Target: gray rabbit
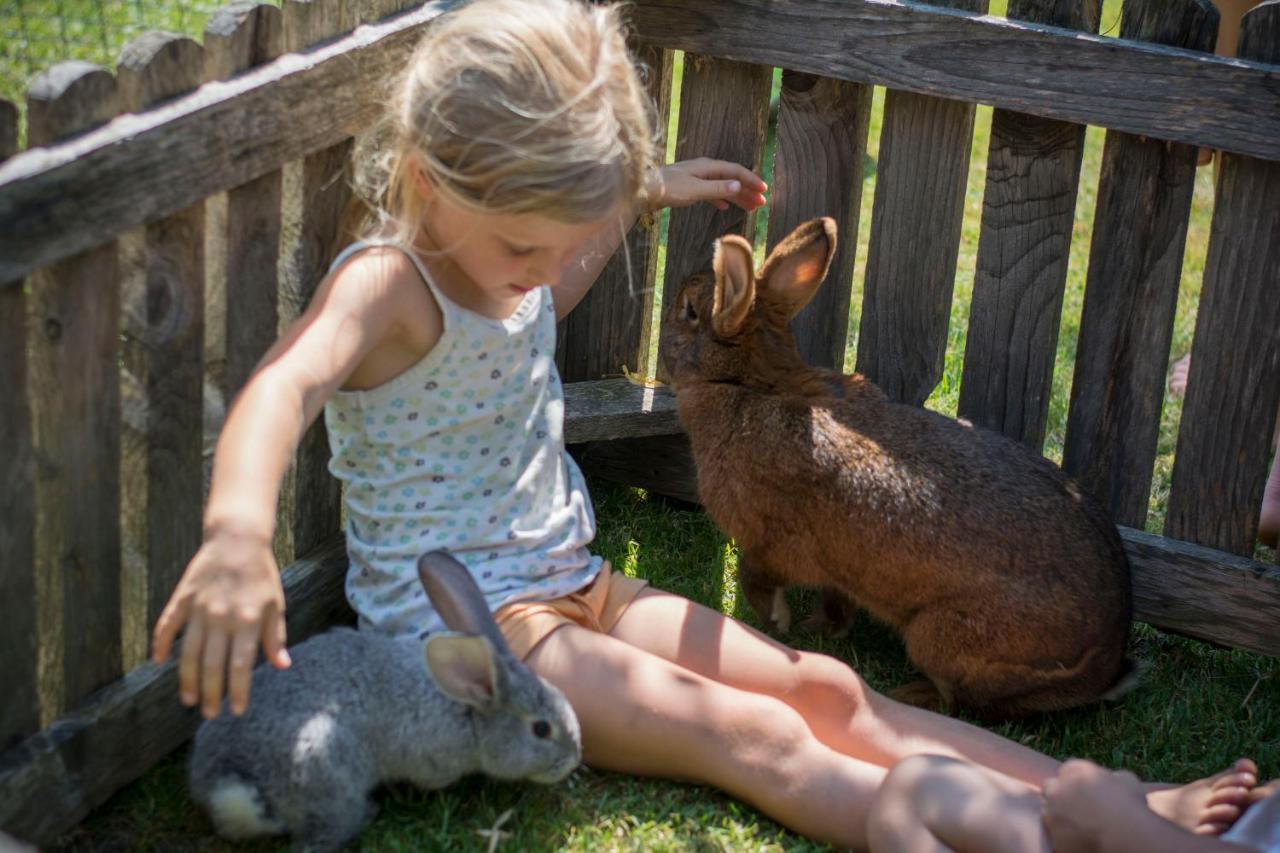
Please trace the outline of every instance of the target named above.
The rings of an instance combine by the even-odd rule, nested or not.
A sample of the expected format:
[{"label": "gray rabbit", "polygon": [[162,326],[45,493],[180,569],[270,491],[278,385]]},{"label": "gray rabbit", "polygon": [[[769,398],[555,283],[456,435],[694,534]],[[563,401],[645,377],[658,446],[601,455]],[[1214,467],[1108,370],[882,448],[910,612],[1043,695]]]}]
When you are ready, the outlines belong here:
[{"label": "gray rabbit", "polygon": [[509,650],[468,570],[444,551],[426,553],[418,562],[419,577],[432,603],[450,630],[419,641],[338,627],[291,648],[292,666],[284,671],[259,664],[253,675],[250,707],[242,717],[223,714],[202,724],[195,737],[189,772],[191,796],[207,811],[219,835],[232,840],[287,833],[296,849],[331,850],[354,838],[373,814],[370,792],[383,781],[407,781],[428,789],[444,787],[467,773],[482,772],[497,778],[555,783],[569,774],[582,758],[578,719],[562,694],[519,662]]}]

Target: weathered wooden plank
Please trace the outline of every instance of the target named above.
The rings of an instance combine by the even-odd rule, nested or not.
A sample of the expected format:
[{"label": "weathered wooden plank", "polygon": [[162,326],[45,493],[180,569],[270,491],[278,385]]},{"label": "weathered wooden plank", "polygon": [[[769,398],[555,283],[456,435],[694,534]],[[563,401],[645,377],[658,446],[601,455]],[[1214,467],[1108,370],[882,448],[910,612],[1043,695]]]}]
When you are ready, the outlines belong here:
[{"label": "weathered wooden plank", "polygon": [[[190,737],[199,723],[199,713],[178,702],[177,671],[178,647],[163,666],[146,663],[93,696],[72,713],[0,755],[0,829],[34,843],[47,844]],[[347,557],[342,537],[335,537],[307,557],[286,568],[282,575],[287,605],[287,637],[292,645],[331,625],[352,621],[343,590]]]},{"label": "weathered wooden plank", "polygon": [[[148,630],[154,624],[201,539],[202,474],[204,279],[204,204],[198,203],[144,227],[139,272],[126,280],[123,318],[123,367],[128,376],[124,388],[137,390],[126,397],[122,476],[128,485],[123,508],[123,530],[126,558],[126,588],[137,607],[134,616]],[[203,79],[203,54],[199,42],[169,33],[149,32],[130,42],[123,51],[117,68],[123,108],[138,113],[198,87]],[[143,637],[143,650],[149,630],[130,631]]]},{"label": "weathered wooden plank", "polygon": [[[737,162],[757,172],[761,169],[768,115],[772,71],[769,67],[732,62],[688,53],[684,58],[680,111],[675,156],[677,161],[702,156]],[[709,269],[714,239],[729,233],[743,234],[750,241],[754,236],[755,216],[733,205],[721,212],[708,205],[696,205],[671,210],[663,291],[663,315],[683,280],[704,268]]]},{"label": "weathered wooden plank", "polygon": [[848,336],[848,318],[857,243],[864,168],[871,103],[871,87],[784,70],[780,94],[767,244],[769,251],[802,222],[820,216],[831,216],[837,220],[839,243],[825,283],[791,323],[802,356],[810,363],[842,369]]},{"label": "weathered wooden plank", "polygon": [[38,267],[112,239],[127,228],[171,214],[213,194],[236,187],[307,154],[331,146],[370,125],[381,114],[385,104],[369,95],[402,67],[426,25],[448,5],[438,2],[370,27],[362,27],[345,39],[303,54],[290,54],[224,84],[206,86],[170,105],[139,115],[124,116],[75,142],[21,154],[0,165],[0,281],[12,281]]},{"label": "weathered wooden plank", "polygon": [[[993,112],[983,212],[958,409],[959,415],[1041,451],[1050,398],[1085,130],[1083,126],[999,109]],[[1056,0],[1011,0],[1008,17],[1094,32],[1098,26],[1099,5],[1082,0],[1061,3]]]},{"label": "weathered wooden plank", "polygon": [[[623,244],[606,265],[590,291],[562,323],[557,336],[557,362],[562,379],[567,382],[600,378],[608,374],[619,374],[623,367],[639,372],[647,371],[647,349],[654,308],[654,287],[658,241],[658,221],[656,216],[645,216],[630,229]],[[641,47],[635,57],[647,70],[646,87],[657,108],[656,117],[659,127],[666,127],[670,108],[672,77],[672,53],[658,48]]]},{"label": "weathered wooden plank", "polygon": [[18,113],[16,105],[8,100],[0,99],[0,163],[17,153],[18,129]]},{"label": "weathered wooden plank", "polygon": [[599,440],[660,435],[673,435],[680,432],[674,398],[668,387],[645,388],[624,379],[569,382],[564,385],[566,443],[571,444]]},{"label": "weathered wooden plank", "polygon": [[[296,175],[298,185],[293,190],[298,203],[293,218],[284,221],[284,265],[281,276],[280,322],[287,325],[302,313],[326,271],[338,235],[340,220],[351,196],[349,173],[353,143],[349,137],[326,149],[307,155]],[[282,493],[280,530],[289,532],[288,542],[277,541],[287,558],[311,549],[341,528],[341,486],[328,470],[329,444],[322,419],[317,419],[303,437]],[[340,0],[285,0],[282,8],[284,48],[294,52],[326,41],[354,26],[351,5]]]},{"label": "weathered wooden plank", "polygon": [[[1172,335],[1195,174],[1196,148],[1110,131],[1105,144],[1062,466],[1106,505],[1116,522],[1141,529],[1145,523],[1158,436],[1168,354]],[[1213,49],[1216,17],[1208,0],[1128,0],[1121,25],[1121,36],[1200,50]]]},{"label": "weathered wooden plank", "polygon": [[[857,357],[857,370],[871,378],[893,399],[921,406],[941,377],[962,221],[964,197],[973,131],[974,105],[902,91],[889,91],[885,100]],[[950,0],[950,4],[974,11],[985,11],[987,0]]]},{"label": "weathered wooden plank", "polygon": [[[34,569],[34,469],[27,370],[27,300],[22,287],[0,288],[0,398],[7,402],[0,408],[0,447],[7,448],[0,464],[0,552],[8,565],[0,575],[0,647],[6,650],[0,661],[0,682],[6,685],[6,700],[0,707],[0,751],[13,740],[34,732],[39,726],[39,704],[37,674],[37,605]],[[0,100],[0,163],[17,150],[17,109],[10,101]]]},{"label": "weathered wooden plank", "polygon": [[[1280,163],[1223,153],[1218,166],[1215,206],[1174,467],[1165,532],[1169,536],[1247,555],[1253,552],[1280,389],[1280,303],[1275,294],[1280,275]],[[1280,0],[1272,0],[1247,13],[1242,23],[1239,55],[1261,61],[1280,62]]]},{"label": "weathered wooden plank", "polygon": [[[1237,60],[1194,55],[1167,48],[1085,36],[1052,28],[882,0],[780,4],[752,0],[656,0],[635,5],[633,17],[642,40],[665,47],[754,61],[857,82],[869,82],[1272,158],[1280,158],[1280,89],[1276,70]],[[425,25],[447,5],[430,3],[419,10],[358,31],[339,42],[303,56],[289,56],[228,86],[208,87],[162,113],[120,121],[78,144],[22,155],[0,169],[0,280],[13,280],[42,265],[113,238],[122,229],[181,209],[194,201],[231,188],[361,130],[379,114],[382,104],[367,94],[403,64]],[[995,78],[991,69],[1008,65],[1026,69],[1018,82]]]},{"label": "weathered wooden plank", "polygon": [[[44,717],[49,718],[121,674],[120,469],[120,399],[117,367],[120,279],[115,245],[109,244],[66,259],[32,275],[30,287],[30,398],[36,465],[35,500],[36,533],[35,558],[37,597],[39,601],[40,687]],[[115,77],[97,66],[75,61],[58,64],[32,82],[28,95],[28,144],[46,145],[105,123],[120,110]]]},{"label": "weathered wooden plank", "polygon": [[1135,618],[1169,631],[1280,658],[1280,567],[1125,527],[1119,528],[1132,569]]},{"label": "weathered wooden plank", "polygon": [[[281,220],[282,174],[276,169],[228,192],[225,231],[225,368],[222,391],[226,400],[231,400],[243,386],[257,362],[278,334],[278,261]],[[243,0],[218,10],[205,28],[206,80],[222,80],[271,61],[284,52],[280,9],[251,0]]]},{"label": "weathered wooden plank", "polygon": [[680,435],[629,438],[623,441],[595,441],[577,445],[571,449],[580,466],[595,477],[636,487],[691,503],[698,503],[695,467],[689,442],[686,436]]},{"label": "weathered wooden plank", "polygon": [[[631,24],[640,40],[670,48],[965,101],[1187,143],[1199,144],[1280,160],[1280,92],[1277,68],[1158,45],[1126,42],[1040,24],[986,17],[968,11],[890,0],[818,0],[801,4],[756,0],[640,0],[632,5]],[[1015,80],[1001,70],[1017,69]]]}]

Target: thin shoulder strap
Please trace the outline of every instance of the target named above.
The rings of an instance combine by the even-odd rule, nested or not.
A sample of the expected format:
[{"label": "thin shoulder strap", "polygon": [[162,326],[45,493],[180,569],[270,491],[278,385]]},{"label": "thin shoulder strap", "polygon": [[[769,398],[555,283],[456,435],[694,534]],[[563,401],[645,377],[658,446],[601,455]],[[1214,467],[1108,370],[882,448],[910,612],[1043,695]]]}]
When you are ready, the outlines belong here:
[{"label": "thin shoulder strap", "polygon": [[453,311],[453,303],[440,290],[422,261],[417,255],[407,247],[399,243],[388,240],[360,240],[346,247],[336,256],[329,269],[330,274],[336,270],[347,260],[355,254],[364,249],[383,246],[395,249],[404,254],[413,264],[424,282],[428,287],[436,301],[446,315]]}]

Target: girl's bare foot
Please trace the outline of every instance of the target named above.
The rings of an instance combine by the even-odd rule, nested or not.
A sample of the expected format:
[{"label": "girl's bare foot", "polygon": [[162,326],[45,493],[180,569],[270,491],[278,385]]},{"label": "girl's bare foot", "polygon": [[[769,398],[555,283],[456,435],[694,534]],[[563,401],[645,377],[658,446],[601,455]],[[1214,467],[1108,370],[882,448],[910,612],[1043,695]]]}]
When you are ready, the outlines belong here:
[{"label": "girl's bare foot", "polygon": [[1185,396],[1190,365],[1190,354],[1186,354],[1174,362],[1169,371],[1168,386],[1170,393],[1176,396]]},{"label": "girl's bare foot", "polygon": [[1251,759],[1241,758],[1231,768],[1212,776],[1179,786],[1156,786],[1148,789],[1147,800],[1149,807],[1158,815],[1194,833],[1204,835],[1217,835],[1227,830],[1249,804],[1251,793],[1257,784],[1257,767]]}]

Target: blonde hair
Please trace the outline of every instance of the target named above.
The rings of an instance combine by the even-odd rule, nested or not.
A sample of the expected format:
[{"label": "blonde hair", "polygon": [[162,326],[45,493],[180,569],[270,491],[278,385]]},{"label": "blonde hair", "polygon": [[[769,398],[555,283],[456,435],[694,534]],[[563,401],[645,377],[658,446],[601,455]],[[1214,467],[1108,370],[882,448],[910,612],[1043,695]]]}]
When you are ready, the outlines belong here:
[{"label": "blonde hair", "polygon": [[422,221],[422,198],[413,185],[413,168],[420,168],[446,199],[469,210],[498,214],[536,214],[573,224],[602,218],[622,201],[642,196],[646,172],[659,162],[653,107],[627,49],[618,8],[572,0],[474,0],[436,20],[418,47],[395,93],[380,138],[383,153],[361,179],[357,165],[357,194],[365,204],[351,231],[362,236],[391,222],[399,240],[411,245]]}]

